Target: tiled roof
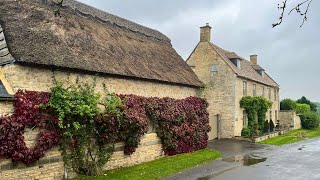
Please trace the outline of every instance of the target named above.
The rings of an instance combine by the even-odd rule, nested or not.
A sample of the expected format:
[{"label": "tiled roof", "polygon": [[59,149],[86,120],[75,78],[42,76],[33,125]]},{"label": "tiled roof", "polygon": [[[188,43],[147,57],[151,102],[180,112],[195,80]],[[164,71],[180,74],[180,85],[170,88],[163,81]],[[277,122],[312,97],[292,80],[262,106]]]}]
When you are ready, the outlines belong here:
[{"label": "tiled roof", "polygon": [[[236,74],[238,77],[242,77],[253,81],[255,81],[269,86],[278,87],[280,86],[266,73],[263,73],[266,75],[262,76],[255,70],[264,70],[259,65],[255,65],[253,64],[249,61],[237,55],[236,53],[225,50],[211,43],[212,46],[220,55],[232,69]],[[230,60],[230,58],[235,58],[233,57],[238,57],[242,60],[241,63],[241,69],[237,68]]]}]

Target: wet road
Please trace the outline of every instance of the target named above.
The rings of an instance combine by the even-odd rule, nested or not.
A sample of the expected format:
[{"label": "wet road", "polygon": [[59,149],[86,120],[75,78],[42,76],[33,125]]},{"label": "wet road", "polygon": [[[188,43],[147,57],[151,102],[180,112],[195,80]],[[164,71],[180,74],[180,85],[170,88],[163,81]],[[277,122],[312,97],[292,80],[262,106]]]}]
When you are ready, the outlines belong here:
[{"label": "wet road", "polygon": [[212,162],[208,164],[191,169],[166,178],[167,179],[192,179],[207,180],[211,179],[218,180],[256,180],[254,179],[263,180],[288,180],[286,179],[320,180],[320,138],[316,138],[310,140],[280,147],[266,146],[248,143],[233,141],[216,141],[209,143],[209,147],[222,151],[223,158]]}]

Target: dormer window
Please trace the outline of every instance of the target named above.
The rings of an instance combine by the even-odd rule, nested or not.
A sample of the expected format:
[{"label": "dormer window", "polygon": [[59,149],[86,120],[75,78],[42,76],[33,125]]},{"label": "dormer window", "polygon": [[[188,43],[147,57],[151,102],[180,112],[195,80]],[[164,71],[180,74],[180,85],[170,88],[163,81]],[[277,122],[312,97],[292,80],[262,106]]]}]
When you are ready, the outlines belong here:
[{"label": "dormer window", "polygon": [[229,60],[238,68],[241,69],[241,62],[239,58],[233,58]]},{"label": "dormer window", "polygon": [[257,70],[258,74],[260,74],[261,77],[264,77],[264,70]]},{"label": "dormer window", "polygon": [[252,68],[262,77],[264,77],[264,75],[265,73],[263,68],[256,64],[255,64],[251,66],[253,67]]}]

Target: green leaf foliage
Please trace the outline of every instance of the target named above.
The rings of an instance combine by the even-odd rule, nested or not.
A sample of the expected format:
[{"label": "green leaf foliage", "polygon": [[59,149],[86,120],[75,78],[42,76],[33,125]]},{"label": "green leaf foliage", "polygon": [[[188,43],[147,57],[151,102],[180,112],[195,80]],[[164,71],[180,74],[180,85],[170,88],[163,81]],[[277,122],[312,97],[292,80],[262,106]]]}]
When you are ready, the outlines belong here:
[{"label": "green leaf foliage", "polygon": [[319,114],[318,114],[314,112],[305,112],[307,113],[300,114],[301,122],[303,128],[308,129],[314,129],[319,127],[320,119],[320,118]]},{"label": "green leaf foliage", "polygon": [[297,114],[303,114],[309,112],[311,110],[310,105],[306,104],[300,104],[298,102],[295,109]]},{"label": "green leaf foliage", "polygon": [[294,100],[287,98],[285,99],[283,99],[280,103],[280,109],[283,110],[295,110],[297,105],[297,104]]},{"label": "green leaf foliage", "polygon": [[310,108],[312,112],[317,112],[318,108],[318,106],[314,103],[312,102],[304,96],[301,97],[301,98],[297,100],[297,103],[303,104],[307,104],[310,105]]},{"label": "green leaf foliage", "polygon": [[[248,129],[250,129],[252,131],[259,132],[263,132],[266,118],[266,114],[269,108],[270,109],[272,105],[272,102],[263,97],[259,96],[254,97],[248,96],[245,97],[243,97],[240,101],[240,107],[245,109],[246,112],[248,116]],[[258,129],[254,130],[255,129],[254,126],[256,119],[258,122]],[[253,134],[253,132],[250,133]]]}]

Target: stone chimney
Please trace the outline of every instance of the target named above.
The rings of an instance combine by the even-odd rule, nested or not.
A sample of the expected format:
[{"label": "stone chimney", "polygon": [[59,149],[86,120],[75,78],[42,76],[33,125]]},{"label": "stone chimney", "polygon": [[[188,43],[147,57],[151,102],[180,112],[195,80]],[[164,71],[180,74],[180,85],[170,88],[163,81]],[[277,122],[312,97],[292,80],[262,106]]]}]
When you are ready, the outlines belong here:
[{"label": "stone chimney", "polygon": [[257,55],[250,55],[250,62],[255,65],[257,65],[258,64],[257,59]]},{"label": "stone chimney", "polygon": [[206,23],[206,26],[200,27],[200,42],[210,42],[211,40],[211,26],[209,26],[209,23]]}]

